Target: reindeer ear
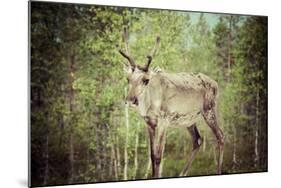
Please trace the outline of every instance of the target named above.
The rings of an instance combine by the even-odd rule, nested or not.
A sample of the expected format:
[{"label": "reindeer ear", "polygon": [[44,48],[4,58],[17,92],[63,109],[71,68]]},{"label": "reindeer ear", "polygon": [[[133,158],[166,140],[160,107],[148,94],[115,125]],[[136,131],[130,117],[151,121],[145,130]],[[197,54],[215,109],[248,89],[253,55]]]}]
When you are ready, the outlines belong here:
[{"label": "reindeer ear", "polygon": [[121,63],[123,64],[123,69],[127,74],[131,74],[132,72],[132,67],[129,65],[125,63]]}]

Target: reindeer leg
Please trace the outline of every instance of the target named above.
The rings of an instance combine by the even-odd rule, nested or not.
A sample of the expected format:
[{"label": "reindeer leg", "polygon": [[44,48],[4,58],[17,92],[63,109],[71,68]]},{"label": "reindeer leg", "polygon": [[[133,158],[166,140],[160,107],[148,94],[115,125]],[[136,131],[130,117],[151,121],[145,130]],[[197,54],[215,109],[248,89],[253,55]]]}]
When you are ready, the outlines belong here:
[{"label": "reindeer leg", "polygon": [[196,125],[197,124],[193,124],[189,127],[187,127],[188,132],[189,132],[192,137],[193,148],[191,153],[185,165],[185,166],[180,174],[180,176],[187,176],[188,171],[196,155],[199,150],[200,147],[202,143],[202,138],[201,138],[197,128]]},{"label": "reindeer leg", "polygon": [[150,154],[151,158],[152,170],[152,177],[155,177],[156,172],[155,165],[155,158],[154,154],[155,146],[155,128],[149,125],[148,126],[148,130],[150,142]]},{"label": "reindeer leg", "polygon": [[153,123],[154,121],[149,120],[148,122],[147,120],[149,136],[150,140],[150,146],[152,166],[152,176],[155,178],[161,177],[160,170],[160,166],[162,158],[164,152],[165,140],[166,127],[162,126],[157,126],[157,124]]},{"label": "reindeer leg", "polygon": [[218,151],[217,168],[217,174],[221,174],[222,168],[223,157],[224,145],[224,136],[222,130],[219,128],[217,120],[216,112],[214,108],[213,106],[213,108],[206,110],[202,111],[204,112],[202,113],[205,120],[209,127],[210,127],[216,138],[218,143]]}]

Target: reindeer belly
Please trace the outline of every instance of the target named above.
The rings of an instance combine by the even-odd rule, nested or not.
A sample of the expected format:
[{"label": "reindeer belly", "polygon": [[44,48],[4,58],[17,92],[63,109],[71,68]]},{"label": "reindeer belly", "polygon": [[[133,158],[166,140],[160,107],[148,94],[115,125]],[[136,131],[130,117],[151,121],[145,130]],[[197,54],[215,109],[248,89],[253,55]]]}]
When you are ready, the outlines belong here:
[{"label": "reindeer belly", "polygon": [[201,111],[203,104],[203,99],[201,94],[197,92],[190,91],[188,92],[180,92],[172,94],[172,93],[167,92],[167,96],[165,101],[162,103],[160,113],[161,121],[167,121],[165,122],[169,124],[169,126],[189,126],[196,122],[200,117],[201,115]]}]

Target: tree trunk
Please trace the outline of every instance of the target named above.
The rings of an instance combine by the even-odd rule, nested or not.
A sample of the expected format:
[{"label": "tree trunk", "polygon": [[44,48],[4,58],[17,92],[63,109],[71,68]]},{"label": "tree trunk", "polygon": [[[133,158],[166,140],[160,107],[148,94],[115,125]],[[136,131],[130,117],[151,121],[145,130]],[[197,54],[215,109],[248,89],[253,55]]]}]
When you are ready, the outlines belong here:
[{"label": "tree trunk", "polygon": [[73,131],[74,113],[74,90],[73,86],[74,78],[74,69],[75,59],[74,55],[71,55],[70,58],[70,78],[69,85],[70,89],[69,100],[70,106],[69,104],[70,111],[70,115],[71,117],[69,123],[70,129],[69,148],[69,154],[70,170],[69,181],[68,179],[69,184],[72,184],[74,180],[74,142]]},{"label": "tree trunk", "polygon": [[47,116],[46,119],[47,117],[46,131],[45,136],[46,134],[45,152],[45,164],[44,179],[43,185],[47,185],[48,184],[49,176],[49,129],[48,114]]},{"label": "tree trunk", "polygon": [[112,172],[115,179],[116,180],[118,180],[118,176],[117,163],[116,154],[114,144],[112,147],[112,158],[113,156],[112,160],[113,164],[112,171],[114,172]]},{"label": "tree trunk", "polygon": [[255,130],[255,154],[254,163],[255,167],[257,167],[259,163],[259,157],[260,159],[258,147],[259,142],[258,144],[259,136],[259,90],[256,95],[256,117],[255,122],[256,120],[255,125],[256,123]]},{"label": "tree trunk", "polygon": [[90,150],[91,149],[87,148],[86,157],[86,174],[89,172],[90,168]]},{"label": "tree trunk", "polygon": [[[128,104],[125,104],[125,116],[126,132],[125,144],[124,153],[124,175],[123,179],[126,180],[128,179],[127,173],[128,169],[128,151],[127,153],[128,142],[129,126],[129,117],[128,108]],[[125,95],[126,96],[127,94],[127,88],[124,89]]]},{"label": "tree trunk", "polygon": [[63,115],[62,113],[58,113],[58,124],[60,128],[59,144],[59,149],[62,150],[63,141],[64,131],[64,120]]},{"label": "tree trunk", "polygon": [[117,137],[117,132],[116,134],[117,129],[115,119],[115,115],[113,111],[112,120],[112,126],[114,130],[113,134],[112,132],[113,146],[113,160],[114,170],[113,168],[114,172],[114,176],[115,180],[118,180],[118,162],[117,151],[117,147],[120,147],[118,146]]},{"label": "tree trunk", "polygon": [[119,175],[121,171],[121,168],[120,155],[119,140],[118,135],[116,135],[116,153],[117,167],[117,176],[119,180]]},{"label": "tree trunk", "polygon": [[68,180],[69,184],[72,184],[74,179],[74,154],[73,139],[73,134],[71,131],[70,136],[69,142],[70,146],[69,160],[70,162],[70,173],[69,182]]},{"label": "tree trunk", "polygon": [[136,179],[138,167],[138,153],[139,137],[139,132],[140,122],[137,123],[137,127],[136,130],[137,128],[135,143],[135,154],[134,163],[135,167],[133,180],[134,179]]},{"label": "tree trunk", "polygon": [[[112,128],[108,127],[108,129],[107,129],[110,140],[110,157],[109,162],[110,160],[109,164],[110,164],[108,168],[109,172],[109,175],[110,179],[113,179],[114,175],[113,172],[114,174],[114,161],[115,157],[114,152],[114,146],[113,131],[112,133],[113,127]],[[111,126],[113,124],[112,121],[113,123],[112,118],[112,113],[110,116],[110,122]]]},{"label": "tree trunk", "polygon": [[233,146],[232,161],[232,167],[234,170],[237,166],[237,154],[236,156],[237,150],[237,141],[236,137],[237,137],[236,129],[234,126],[233,130],[234,128],[233,132],[234,130],[233,139]]},{"label": "tree trunk", "polygon": [[147,166],[146,172],[144,178],[147,179],[150,171],[151,171],[151,160],[149,155]]},{"label": "tree trunk", "polygon": [[[92,139],[88,139],[87,144],[88,145],[86,155],[86,169],[87,169],[86,171],[87,177],[90,172],[90,166],[91,162],[90,155],[90,147],[89,147],[91,144],[91,140]],[[87,126],[88,124],[87,130],[88,128],[87,132],[88,132],[87,134],[88,138],[91,138],[92,136],[92,127],[91,127],[93,119],[92,121],[92,113],[91,108],[88,116],[88,122]]]},{"label": "tree trunk", "polygon": [[147,146],[148,150],[147,155],[148,153],[147,158],[147,162],[148,160],[146,171],[144,177],[144,179],[147,179],[150,171],[151,171],[151,163],[152,165],[151,160],[151,153],[150,155],[151,152],[149,140],[147,135]]},{"label": "tree trunk", "polygon": [[97,169],[95,176],[99,179],[100,179],[101,165],[100,155],[101,151],[100,142],[101,138],[100,137],[100,127],[97,123],[95,132],[96,142],[95,158],[96,165],[96,169]]},{"label": "tree trunk", "polygon": [[227,68],[227,82],[231,81],[230,80],[231,68],[231,57],[232,59],[231,55],[232,41],[232,21],[233,17],[231,16],[230,15],[229,24],[228,40],[228,53]]},{"label": "tree trunk", "polygon": [[101,143],[102,143],[101,150],[101,174],[100,172],[101,176],[101,180],[108,180],[105,178],[108,178],[108,174],[107,173],[109,172],[106,172],[107,166],[108,162],[109,163],[107,159],[107,155],[108,151],[107,152],[108,136],[108,125],[105,123],[104,122],[101,128],[102,132],[101,133],[101,138],[103,139]]}]

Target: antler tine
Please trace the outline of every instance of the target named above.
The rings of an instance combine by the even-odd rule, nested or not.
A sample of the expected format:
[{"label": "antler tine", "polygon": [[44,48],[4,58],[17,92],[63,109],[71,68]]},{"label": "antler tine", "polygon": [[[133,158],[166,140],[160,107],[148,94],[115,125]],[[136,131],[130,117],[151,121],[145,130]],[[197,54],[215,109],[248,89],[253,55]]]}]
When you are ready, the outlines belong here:
[{"label": "antler tine", "polygon": [[149,55],[147,55],[148,62],[147,63],[144,67],[140,68],[145,72],[147,72],[154,56],[159,46],[160,42],[160,38],[161,37],[157,36],[155,45],[154,46]]},{"label": "antler tine", "polygon": [[[136,66],[134,59],[131,56],[129,51],[128,38],[128,31],[126,27],[124,27],[123,38],[123,40],[125,44],[125,52],[120,48],[118,49],[120,50],[118,50],[121,55],[128,60],[133,70]],[[117,47],[119,47],[118,44]]]}]

